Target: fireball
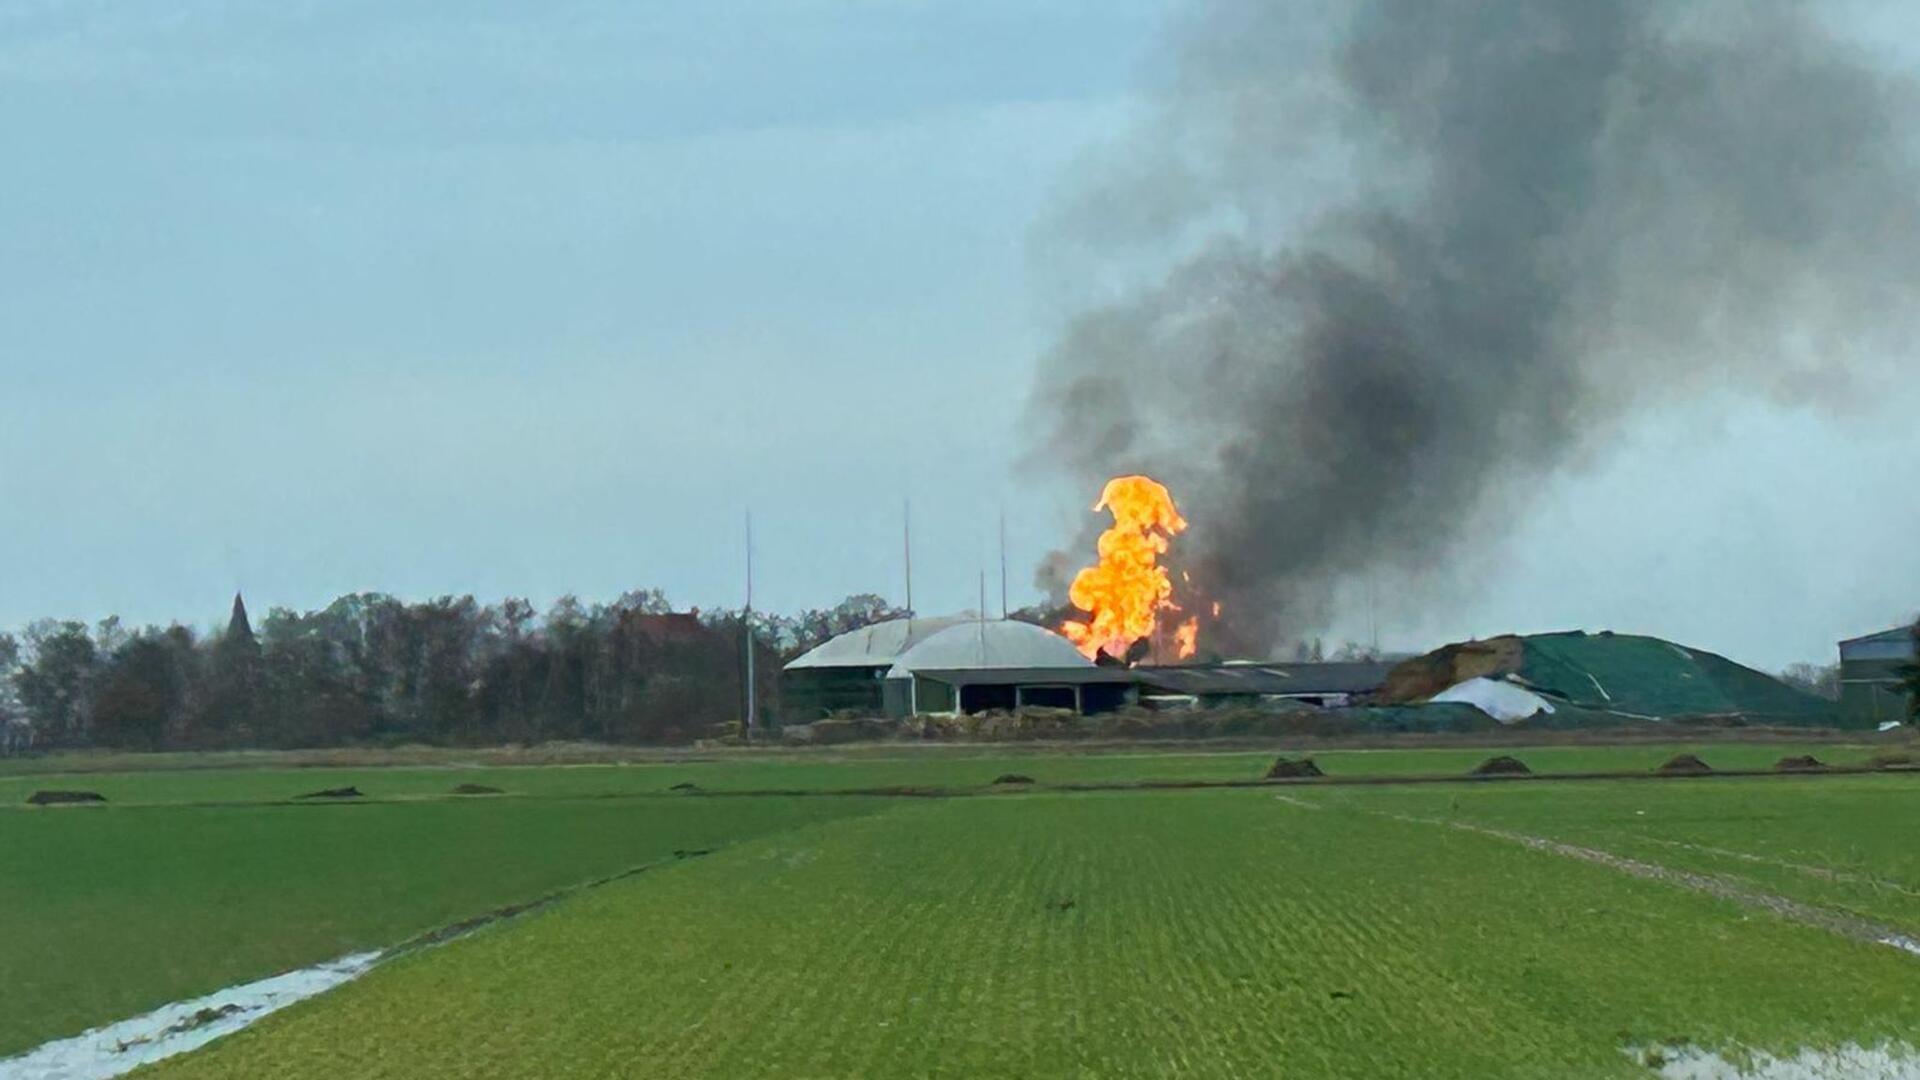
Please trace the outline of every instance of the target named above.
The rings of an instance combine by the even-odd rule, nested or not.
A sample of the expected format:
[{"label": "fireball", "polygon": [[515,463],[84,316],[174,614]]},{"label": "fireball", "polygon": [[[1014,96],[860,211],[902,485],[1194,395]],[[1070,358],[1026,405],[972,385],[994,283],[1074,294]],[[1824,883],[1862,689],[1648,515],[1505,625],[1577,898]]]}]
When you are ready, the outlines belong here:
[{"label": "fireball", "polygon": [[[1088,613],[1088,618],[1064,622],[1060,631],[1091,659],[1103,651],[1122,660],[1135,643],[1154,634],[1162,612],[1178,612],[1168,571],[1158,561],[1168,551],[1171,538],[1187,527],[1166,487],[1144,475],[1117,477],[1109,481],[1093,510],[1110,512],[1114,523],[1098,538],[1098,564],[1080,570],[1068,590],[1072,605]],[[1198,622],[1192,618],[1175,630],[1176,651],[1182,659],[1191,656],[1197,648]]]}]

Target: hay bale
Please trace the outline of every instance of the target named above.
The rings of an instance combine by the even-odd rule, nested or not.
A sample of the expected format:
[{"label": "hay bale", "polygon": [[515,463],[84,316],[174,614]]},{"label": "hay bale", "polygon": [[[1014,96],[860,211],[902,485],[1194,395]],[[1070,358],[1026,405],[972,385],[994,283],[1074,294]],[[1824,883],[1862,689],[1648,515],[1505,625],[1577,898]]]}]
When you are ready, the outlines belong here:
[{"label": "hay bale", "polygon": [[1774,770],[1784,772],[1806,772],[1827,770],[1828,766],[1811,755],[1801,755],[1784,757],[1775,763]]},{"label": "hay bale", "polygon": [[1531,769],[1523,762],[1512,756],[1501,755],[1487,759],[1473,769],[1469,775],[1478,776],[1515,776],[1532,775]]},{"label": "hay bale", "polygon": [[338,799],[359,798],[363,797],[363,793],[353,786],[319,790],[298,796],[301,799]]},{"label": "hay bale", "polygon": [[1662,775],[1703,775],[1712,773],[1714,770],[1700,758],[1692,754],[1679,754],[1660,765],[1656,771]]},{"label": "hay bale", "polygon": [[1031,785],[1035,781],[1030,777],[1018,774],[1003,774],[992,781],[993,785]]},{"label": "hay bale", "polygon": [[486,785],[470,783],[462,783],[452,789],[452,793],[458,795],[491,795],[504,794],[502,789]]},{"label": "hay bale", "polygon": [[1292,779],[1320,777],[1325,775],[1312,758],[1292,759],[1281,755],[1273,764],[1265,775],[1265,779]]},{"label": "hay bale", "polygon": [[26,799],[27,803],[33,805],[73,804],[88,803],[103,803],[107,800],[97,792],[72,790],[37,790]]}]

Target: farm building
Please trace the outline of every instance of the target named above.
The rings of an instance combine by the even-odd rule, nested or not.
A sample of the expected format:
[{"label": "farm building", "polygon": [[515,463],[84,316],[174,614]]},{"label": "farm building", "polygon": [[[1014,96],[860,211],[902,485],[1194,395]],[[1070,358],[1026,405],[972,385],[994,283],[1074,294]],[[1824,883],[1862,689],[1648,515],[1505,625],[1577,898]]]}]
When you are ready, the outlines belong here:
[{"label": "farm building", "polygon": [[1910,703],[1904,677],[1904,667],[1919,661],[1913,627],[1903,626],[1839,642],[1840,666],[1841,708],[1850,717],[1876,724],[1889,721],[1904,721],[1909,716]]},{"label": "farm building", "polygon": [[1335,708],[1380,687],[1391,665],[1377,663],[1229,663],[1125,668],[1093,664],[1063,637],[1043,627],[1018,620],[986,620],[966,615],[935,619],[893,620],[836,637],[789,664],[783,675],[783,721],[806,724],[840,709],[871,716],[902,717],[918,713],[967,713],[1032,706],[1069,709],[1082,714],[1111,712],[1131,703],[1163,708],[1251,705],[1282,700]]},{"label": "farm building", "polygon": [[1065,638],[1045,628],[1019,620],[974,620],[955,624],[929,636],[901,654],[886,676],[885,701],[887,715],[902,716],[918,713],[978,712],[988,709],[1033,706],[1071,708],[1077,711],[1110,711],[1121,703],[1128,681],[1124,670],[1098,668]]},{"label": "farm building", "polygon": [[788,663],[782,671],[780,693],[782,722],[798,724],[817,720],[837,711],[852,711],[864,715],[881,715],[885,706],[883,681],[900,656],[933,635],[962,623],[971,624],[979,621],[972,615],[924,618],[913,617],[880,622],[836,636]]},{"label": "farm building", "polygon": [[1263,702],[1290,701],[1322,707],[1342,707],[1382,686],[1393,664],[1383,662],[1359,661],[1352,662],[1234,663],[1152,666],[1134,669],[1141,703],[1153,707],[1255,705]]}]

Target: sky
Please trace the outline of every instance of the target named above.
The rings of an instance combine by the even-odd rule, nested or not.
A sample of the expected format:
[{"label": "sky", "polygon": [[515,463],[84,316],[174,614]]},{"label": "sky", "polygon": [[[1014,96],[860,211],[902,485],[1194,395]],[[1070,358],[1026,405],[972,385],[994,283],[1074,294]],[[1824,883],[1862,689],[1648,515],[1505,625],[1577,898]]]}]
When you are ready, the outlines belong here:
[{"label": "sky", "polygon": [[[793,611],[868,590],[902,600],[902,502],[911,499],[916,609],[974,607],[984,572],[997,608],[997,520],[1005,513],[1012,603],[1032,602],[1031,568],[1076,531],[1097,492],[1067,491],[1018,466],[1034,362],[1071,314],[1079,288],[1047,250],[1045,225],[1091,159],[1139,118],[1177,0],[597,2],[469,3],[0,0],[0,589],[0,628],[43,616],[216,625],[236,588],[256,607],[314,608],[347,591],[601,599],[656,585],[682,606],[742,602],[745,514],[754,515],[756,606]],[[1408,609],[1385,581],[1328,632],[1415,650],[1473,634],[1588,627],[1657,633],[1764,667],[1829,658],[1836,639],[1883,628],[1920,610],[1920,426],[1895,402],[1814,414],[1754,403],[1648,415],[1517,512],[1506,540],[1460,555],[1458,602]],[[1920,30],[1896,5],[1857,4],[1851,16],[1869,41]]]}]

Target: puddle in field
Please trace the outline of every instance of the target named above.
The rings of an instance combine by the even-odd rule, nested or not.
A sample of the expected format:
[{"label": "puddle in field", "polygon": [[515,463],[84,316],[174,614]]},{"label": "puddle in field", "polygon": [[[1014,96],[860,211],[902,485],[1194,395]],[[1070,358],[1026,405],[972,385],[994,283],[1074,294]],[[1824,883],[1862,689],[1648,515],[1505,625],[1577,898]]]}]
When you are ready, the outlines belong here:
[{"label": "puddle in field", "polygon": [[1850,1045],[1824,1050],[1805,1049],[1784,1057],[1761,1052],[1740,1054],[1733,1058],[1693,1046],[1630,1050],[1628,1054],[1664,1080],[1920,1080],[1920,1052],[1908,1044],[1886,1044],[1875,1046]]},{"label": "puddle in field", "polygon": [[379,951],[348,955],[330,962],[231,987],[203,997],[172,1003],[145,1014],[91,1030],[78,1036],[46,1043],[20,1056],[0,1061],[0,1076],[10,1080],[100,1080],[120,1076],[140,1066],[192,1050],[245,1027],[275,1011],[345,983],[368,971],[381,957]]}]

